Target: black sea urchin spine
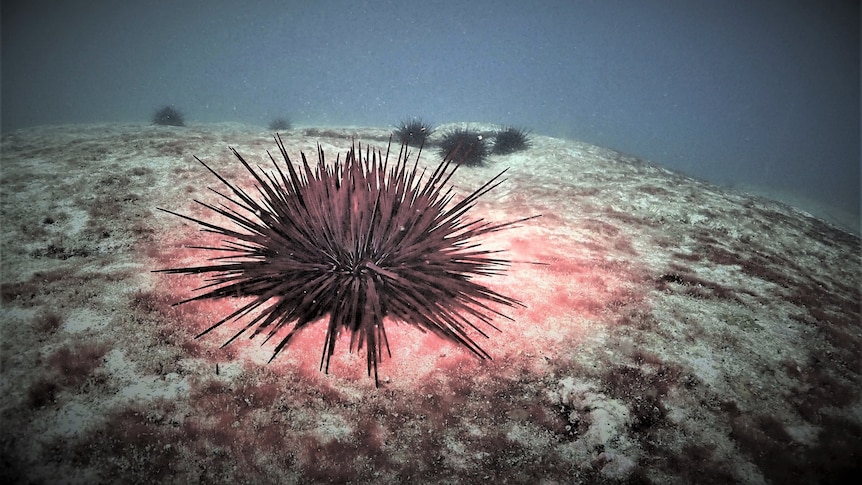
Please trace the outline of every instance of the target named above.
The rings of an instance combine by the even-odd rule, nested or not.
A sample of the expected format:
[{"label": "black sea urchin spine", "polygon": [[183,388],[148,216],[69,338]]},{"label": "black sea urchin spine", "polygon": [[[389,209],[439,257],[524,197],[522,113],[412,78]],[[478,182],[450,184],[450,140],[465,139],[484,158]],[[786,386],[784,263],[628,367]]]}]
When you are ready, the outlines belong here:
[{"label": "black sea urchin spine", "polygon": [[239,226],[239,231],[167,210],[161,210],[199,224],[204,230],[226,237],[221,246],[196,248],[229,253],[207,265],[159,270],[167,273],[208,275],[202,294],[180,302],[239,296],[254,298],[201,333],[199,337],[231,320],[243,318],[259,310],[224,346],[255,326],[249,338],[266,331],[265,343],[287,325],[295,325],[278,343],[270,360],[274,359],[297,331],[328,315],[329,320],[320,366],[326,373],[341,330],[350,331],[350,351],[366,348],[367,371],[378,381],[377,367],[385,348],[389,352],[383,317],[406,322],[465,347],[481,359],[490,357],[470,336],[468,328],[487,337],[474,323],[475,319],[493,328],[492,315],[508,318],[489,304],[513,306],[522,304],[471,280],[474,276],[502,274],[510,262],[494,255],[498,252],[479,248],[477,238],[530,218],[495,224],[478,220],[466,222],[462,219],[480,197],[501,183],[501,173],[458,202],[447,184],[458,165],[448,157],[429,175],[418,169],[419,154],[410,166],[406,144],[401,146],[396,164],[389,168],[389,153],[351,148],[342,163],[339,159],[329,166],[319,145],[317,166],[313,169],[303,153],[301,169],[295,169],[279,136],[275,139],[287,167],[285,172],[270,153],[275,172],[255,171],[237,151],[230,149],[254,179],[261,199],[257,201],[241,188],[225,179],[201,160],[197,160],[230,189],[229,195],[210,189],[226,201],[217,205],[195,201]]}]

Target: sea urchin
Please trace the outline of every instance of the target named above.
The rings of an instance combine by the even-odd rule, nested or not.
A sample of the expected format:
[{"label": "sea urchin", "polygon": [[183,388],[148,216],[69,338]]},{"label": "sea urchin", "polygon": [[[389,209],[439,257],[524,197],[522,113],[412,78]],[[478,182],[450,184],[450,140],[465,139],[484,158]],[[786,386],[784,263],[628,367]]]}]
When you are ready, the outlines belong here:
[{"label": "sea urchin", "polygon": [[425,145],[429,137],[433,134],[434,130],[431,125],[418,118],[414,118],[408,121],[402,121],[393,134],[403,144],[416,147],[421,147]]},{"label": "sea urchin", "polygon": [[509,154],[529,148],[531,143],[530,143],[527,131],[523,129],[512,127],[506,127],[505,129],[497,133],[495,139],[492,151],[495,154]]},{"label": "sea urchin", "polygon": [[177,109],[170,105],[166,105],[157,111],[153,116],[153,124],[168,126],[178,126],[180,127],[185,126],[183,114]]},{"label": "sea urchin", "polygon": [[231,222],[227,225],[208,222],[168,210],[161,210],[201,225],[202,230],[226,237],[219,247],[194,247],[227,254],[201,266],[157,270],[177,274],[208,274],[203,293],[177,303],[240,296],[251,300],[203,331],[198,338],[229,321],[246,317],[250,319],[224,346],[255,326],[249,339],[265,331],[265,343],[285,326],[294,325],[276,346],[270,361],[286,346],[297,331],[328,315],[329,320],[319,368],[327,372],[340,332],[350,332],[350,351],[365,349],[368,375],[373,371],[376,385],[378,363],[385,349],[390,354],[383,318],[401,321],[463,346],[481,359],[490,358],[470,334],[487,335],[476,325],[480,322],[493,328],[492,315],[507,317],[492,307],[523,305],[517,300],[496,292],[472,280],[475,276],[502,274],[510,263],[495,251],[479,247],[477,238],[531,218],[501,223],[464,219],[477,200],[502,182],[502,172],[459,201],[448,183],[459,164],[447,157],[430,175],[417,168],[419,156],[410,164],[406,145],[402,145],[396,163],[389,167],[389,152],[351,147],[344,160],[327,165],[319,145],[317,167],[311,168],[303,152],[301,169],[295,169],[278,134],[275,139],[286,166],[286,172],[268,152],[276,172],[255,171],[235,149],[230,150],[254,178],[260,201],[197,159],[230,190],[227,195],[212,189],[224,201],[216,205],[195,201]]},{"label": "sea urchin", "polygon": [[440,153],[445,158],[453,158],[459,160],[459,163],[469,166],[482,166],[488,154],[488,149],[484,137],[481,133],[467,129],[458,128],[445,134],[440,143]]}]

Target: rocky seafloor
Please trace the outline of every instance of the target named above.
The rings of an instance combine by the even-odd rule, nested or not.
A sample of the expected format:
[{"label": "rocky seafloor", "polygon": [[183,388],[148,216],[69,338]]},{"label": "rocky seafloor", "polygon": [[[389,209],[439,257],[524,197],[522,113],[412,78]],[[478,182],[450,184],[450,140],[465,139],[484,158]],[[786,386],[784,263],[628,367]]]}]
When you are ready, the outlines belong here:
[{"label": "rocky seafloor", "polygon": [[[379,389],[366,374],[364,353],[348,353],[348,341],[339,341],[328,375],[318,370],[326,325],[314,325],[269,364],[274,345],[255,338],[220,347],[237,324],[195,340],[195,334],[237,307],[233,300],[171,305],[196,293],[202,279],[151,272],[205,258],[190,247],[207,239],[195,225],[157,210],[157,206],[213,220],[193,199],[214,202],[219,182],[193,159],[196,155],[233,181],[249,177],[227,149],[232,145],[252,163],[269,164],[266,151],[277,151],[271,132],[235,123],[164,128],[137,123],[37,127],[2,135],[0,355],[0,434],[4,483],[759,483],[841,483],[862,473],[862,352],[860,239],[792,207],[694,180],[611,150],[579,142],[532,135],[528,151],[490,157],[483,167],[460,167],[452,181],[456,194],[465,195],[508,166],[507,181],[483,198],[470,216],[500,222],[537,214],[542,216],[485,238],[488,247],[505,249],[513,264],[505,275],[487,278],[488,287],[524,302],[479,342],[494,360],[479,360],[465,350],[396,322],[386,324],[392,355],[381,362]],[[318,143],[332,161],[355,141],[385,148],[390,132],[372,128],[297,128],[282,135],[290,155],[315,154]],[[441,158],[432,145],[424,150],[420,164],[434,167]]]}]

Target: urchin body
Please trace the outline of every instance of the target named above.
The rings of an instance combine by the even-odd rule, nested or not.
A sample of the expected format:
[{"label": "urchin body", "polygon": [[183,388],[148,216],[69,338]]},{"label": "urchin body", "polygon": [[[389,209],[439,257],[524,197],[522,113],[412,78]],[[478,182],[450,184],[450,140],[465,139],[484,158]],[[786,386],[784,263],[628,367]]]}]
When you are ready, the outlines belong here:
[{"label": "urchin body", "polygon": [[508,154],[524,150],[530,147],[530,141],[526,130],[514,127],[507,127],[496,134],[495,141],[492,152],[496,154]]},{"label": "urchin body", "polygon": [[227,237],[220,247],[198,247],[227,254],[210,265],[159,270],[167,273],[208,275],[203,293],[178,303],[207,299],[246,296],[252,299],[201,333],[199,337],[231,320],[250,319],[224,346],[251,329],[250,338],[265,332],[267,341],[286,326],[293,325],[276,346],[272,359],[288,344],[296,332],[325,317],[329,318],[320,367],[326,372],[340,332],[350,332],[350,350],[366,348],[368,375],[373,371],[377,383],[377,367],[384,350],[390,353],[383,319],[397,319],[465,347],[482,359],[490,357],[470,335],[485,335],[477,324],[492,326],[493,315],[504,316],[493,306],[515,306],[521,303],[473,281],[475,276],[501,274],[510,262],[479,246],[476,238],[508,227],[525,219],[496,224],[463,218],[479,198],[500,183],[501,173],[458,202],[447,185],[458,164],[446,158],[430,175],[418,170],[416,162],[409,164],[406,146],[402,146],[394,166],[389,166],[389,153],[351,148],[343,160],[327,166],[322,150],[318,147],[318,162],[313,169],[303,153],[301,169],[295,169],[279,136],[275,138],[287,169],[283,169],[270,154],[275,173],[256,172],[233,148],[232,152],[254,178],[261,197],[259,201],[200,161],[231,191],[226,195],[215,191],[227,202],[217,205],[197,202],[243,229],[236,230],[166,210],[162,210],[199,224],[204,230]]},{"label": "urchin body", "polygon": [[184,117],[180,111],[172,106],[168,105],[159,109],[153,116],[153,124],[169,126],[178,126],[180,127],[185,126]]},{"label": "urchin body", "polygon": [[419,118],[414,118],[407,121],[402,121],[393,134],[403,144],[415,147],[421,147],[427,144],[428,138],[433,134],[434,130],[432,126]]},{"label": "urchin body", "polygon": [[488,150],[486,142],[482,134],[478,132],[468,129],[456,128],[455,130],[445,133],[440,143],[440,153],[444,158],[451,159],[457,159],[461,164],[469,166],[479,166],[483,165],[488,155]]},{"label": "urchin body", "polygon": [[272,120],[269,125],[269,129],[273,131],[282,132],[288,131],[292,128],[292,124],[290,122],[287,118],[280,117]]}]

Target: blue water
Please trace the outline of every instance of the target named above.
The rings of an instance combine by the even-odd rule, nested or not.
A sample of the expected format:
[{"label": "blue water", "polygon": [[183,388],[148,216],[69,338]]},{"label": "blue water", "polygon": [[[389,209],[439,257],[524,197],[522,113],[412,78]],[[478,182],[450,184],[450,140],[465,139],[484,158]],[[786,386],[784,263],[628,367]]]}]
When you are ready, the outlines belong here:
[{"label": "blue water", "polygon": [[282,115],[296,124],[391,125],[406,117],[420,116],[431,122],[476,121],[512,124],[543,134],[568,137],[614,148],[719,184],[767,187],[775,191],[796,193],[850,214],[857,225],[860,211],[860,78],[859,7],[857,1],[633,1],[319,1],[222,1],[62,2],[32,0],[2,2],[2,131],[34,125],[102,121],[147,121],[158,107],[171,102],[183,111],[188,122],[243,121],[265,124]]}]

